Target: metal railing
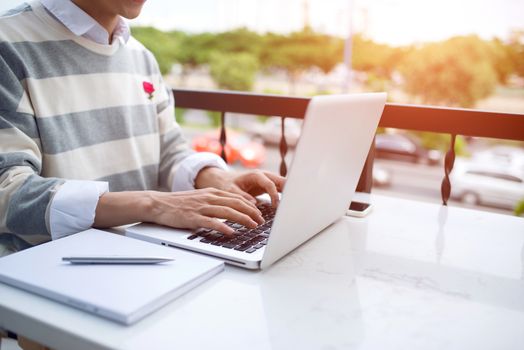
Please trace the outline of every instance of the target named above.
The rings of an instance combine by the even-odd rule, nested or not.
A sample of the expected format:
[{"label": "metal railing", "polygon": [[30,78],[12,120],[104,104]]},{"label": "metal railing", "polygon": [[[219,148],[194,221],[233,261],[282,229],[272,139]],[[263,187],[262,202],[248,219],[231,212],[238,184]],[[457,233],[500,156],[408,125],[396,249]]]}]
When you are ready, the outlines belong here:
[{"label": "metal railing", "polygon": [[[379,126],[383,127],[450,134],[450,147],[445,157],[444,168],[444,176],[441,187],[442,202],[446,206],[451,190],[449,175],[453,167],[455,159],[455,139],[457,135],[524,141],[524,115],[454,108],[394,104],[388,103],[385,107]],[[173,89],[177,107],[221,112],[221,123],[220,142],[222,146],[222,157],[226,160],[224,149],[227,139],[225,125],[227,112],[257,115],[274,116],[280,116],[282,120],[280,151],[281,160],[280,167],[280,172],[284,177],[287,172],[287,165],[285,159],[288,149],[287,142],[285,138],[285,118],[292,118],[303,119],[310,100],[309,98],[224,91],[210,91]],[[372,168],[374,157],[374,148],[372,145],[356,190],[370,193],[372,185]]]}]

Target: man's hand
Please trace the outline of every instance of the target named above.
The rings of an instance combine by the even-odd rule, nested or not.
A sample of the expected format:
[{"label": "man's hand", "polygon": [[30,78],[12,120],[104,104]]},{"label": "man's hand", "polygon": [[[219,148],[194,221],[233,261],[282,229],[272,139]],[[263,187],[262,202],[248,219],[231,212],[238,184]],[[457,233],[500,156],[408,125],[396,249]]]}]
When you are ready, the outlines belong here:
[{"label": "man's hand", "polygon": [[282,191],[285,181],[283,177],[270,173],[256,170],[241,174],[210,167],[200,171],[195,181],[195,187],[201,189],[173,193],[152,191],[126,192],[108,192],[101,196],[98,202],[93,226],[100,228],[117,226],[137,222],[150,222],[173,227],[193,229],[203,227],[217,230],[227,235],[232,234],[233,230],[216,218],[225,219],[239,223],[247,227],[253,228],[265,221],[255,205],[255,196],[265,193],[269,193],[274,207],[278,205],[279,198],[278,193]]},{"label": "man's hand", "polygon": [[278,192],[282,192],[285,182],[285,178],[275,174],[268,172],[257,170],[242,173],[228,172],[218,168],[212,167],[201,169],[196,178],[195,183],[195,188],[206,188],[211,187],[240,195],[253,203],[257,202],[254,197],[264,193],[268,193],[271,199],[273,207],[277,207],[279,200]]},{"label": "man's hand", "polygon": [[253,228],[265,222],[255,205],[240,195],[212,188],[171,193],[151,191],[137,192],[123,192],[107,193],[100,197],[96,211],[94,227],[110,227],[139,221],[146,222],[151,222],[172,227],[193,229],[201,227],[215,229],[227,235],[232,234],[234,230],[215,218],[221,218],[233,221],[248,227]]}]

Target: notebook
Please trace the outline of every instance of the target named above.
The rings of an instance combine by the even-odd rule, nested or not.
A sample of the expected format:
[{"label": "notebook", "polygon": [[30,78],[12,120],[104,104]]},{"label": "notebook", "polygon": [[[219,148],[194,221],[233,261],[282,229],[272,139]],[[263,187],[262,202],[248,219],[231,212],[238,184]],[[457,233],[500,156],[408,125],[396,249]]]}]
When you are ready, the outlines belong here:
[{"label": "notebook", "polygon": [[386,101],[386,93],[365,93],[360,94],[317,96],[312,98],[307,109],[302,130],[278,208],[275,212],[262,203],[260,207],[266,222],[254,230],[249,230],[236,223],[225,222],[236,230],[232,239],[225,237],[219,232],[207,229],[194,232],[145,223],[129,227],[126,231],[127,236],[178,248],[182,248],[207,254],[221,258],[227,263],[250,269],[266,268],[343,216],[346,212],[356,187],[367,156]]},{"label": "notebook", "polygon": [[[175,250],[95,229],[91,229],[83,232],[37,246],[0,258],[0,282],[5,283],[111,320],[128,325],[134,323],[222,271],[224,267],[223,261],[181,250]],[[172,261],[159,264],[139,265],[75,265],[62,261],[62,257],[75,255],[160,256],[174,258]]]}]

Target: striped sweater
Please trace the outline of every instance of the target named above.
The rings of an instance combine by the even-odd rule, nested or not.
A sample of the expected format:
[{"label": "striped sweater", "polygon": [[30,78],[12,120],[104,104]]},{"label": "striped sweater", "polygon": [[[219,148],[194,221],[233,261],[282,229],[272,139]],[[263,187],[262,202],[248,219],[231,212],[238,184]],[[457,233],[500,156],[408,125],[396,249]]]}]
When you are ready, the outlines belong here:
[{"label": "striped sweater", "polygon": [[49,208],[53,196],[66,179],[107,181],[111,191],[134,190],[169,190],[171,186],[177,165],[191,153],[174,119],[173,100],[162,80],[157,64],[152,54],[132,37],[126,45],[115,39],[111,45],[102,45],[74,35],[47,13],[39,2],[23,5],[0,17],[0,243],[10,245],[15,251],[50,239]]}]

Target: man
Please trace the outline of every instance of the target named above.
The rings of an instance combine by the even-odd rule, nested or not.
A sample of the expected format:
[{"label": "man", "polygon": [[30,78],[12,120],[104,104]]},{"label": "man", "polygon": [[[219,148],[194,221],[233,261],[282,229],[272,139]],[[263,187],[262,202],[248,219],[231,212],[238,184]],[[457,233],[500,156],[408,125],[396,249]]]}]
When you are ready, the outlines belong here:
[{"label": "man", "polygon": [[253,196],[268,192],[275,206],[278,202],[278,193],[284,185],[284,179],[278,175],[257,171],[240,174],[229,172],[224,162],[216,155],[191,152],[173,117],[173,98],[163,82],[156,62],[151,53],[129,35],[129,28],[121,17],[132,19],[139,15],[145,0],[41,0],[22,5],[0,17],[0,230],[0,255],[81,231],[92,226],[102,228],[142,221],[183,228],[207,227],[229,234],[233,230],[215,218],[225,218],[253,228],[264,221],[255,205]]}]

